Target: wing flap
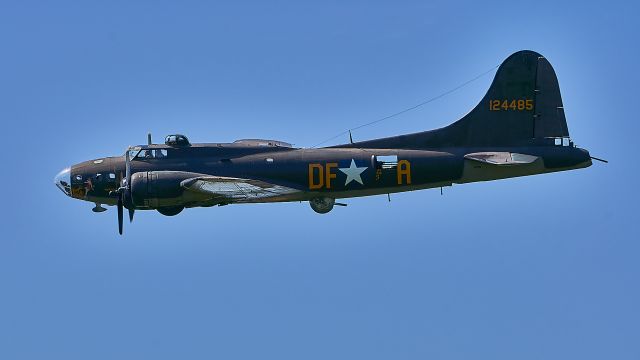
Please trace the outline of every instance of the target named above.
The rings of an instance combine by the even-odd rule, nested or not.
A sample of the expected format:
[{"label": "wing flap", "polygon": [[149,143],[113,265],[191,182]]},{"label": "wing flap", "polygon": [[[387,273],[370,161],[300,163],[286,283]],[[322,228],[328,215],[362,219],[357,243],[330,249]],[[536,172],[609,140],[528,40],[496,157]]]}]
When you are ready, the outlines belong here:
[{"label": "wing flap", "polygon": [[471,160],[493,165],[504,166],[524,165],[532,163],[539,159],[539,157],[531,155],[517,153],[503,152],[479,152],[475,153],[471,153],[464,156],[465,159]]},{"label": "wing flap", "polygon": [[273,184],[259,180],[238,178],[226,177],[207,176],[188,179],[181,182],[182,187],[189,190],[211,195],[213,198],[217,198],[228,201],[247,201],[265,199],[282,196],[298,192],[298,190],[283,186]]}]

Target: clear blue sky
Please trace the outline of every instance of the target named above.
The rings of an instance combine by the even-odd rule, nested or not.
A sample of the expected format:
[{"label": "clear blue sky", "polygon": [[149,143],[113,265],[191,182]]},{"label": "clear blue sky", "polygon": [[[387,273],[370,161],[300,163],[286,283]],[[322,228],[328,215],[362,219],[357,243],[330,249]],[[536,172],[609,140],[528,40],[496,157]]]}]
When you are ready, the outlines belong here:
[{"label": "clear blue sky", "polygon": [[[513,2],[387,1],[248,2],[168,1],[4,1],[0,3],[0,119],[4,135],[1,155],[5,182],[0,247],[0,359],[639,359],[640,317],[638,209],[639,9],[633,2]],[[119,238],[114,208],[102,214],[91,213],[92,204],[67,199],[51,182],[60,169],[86,159],[122,154],[127,145],[144,143],[149,130],[157,141],[170,132],[186,133],[194,142],[222,142],[251,137],[275,138],[307,147],[349,128],[406,108],[449,89],[500,63],[507,55],[520,49],[533,49],[548,57],[558,73],[571,135],[577,144],[612,162],[577,171],[447,188],[402,194],[349,200],[349,206],[320,217],[304,203],[189,209],[173,219],[142,211]],[[353,132],[359,140],[438,127],[460,118],[480,100],[491,81],[492,73],[443,99],[389,121]]]}]

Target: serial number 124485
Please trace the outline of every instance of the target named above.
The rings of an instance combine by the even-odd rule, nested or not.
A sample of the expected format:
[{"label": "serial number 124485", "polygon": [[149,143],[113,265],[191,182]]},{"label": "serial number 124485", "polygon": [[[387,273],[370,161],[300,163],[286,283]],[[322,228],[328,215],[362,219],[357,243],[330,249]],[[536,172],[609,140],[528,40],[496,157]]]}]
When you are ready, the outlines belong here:
[{"label": "serial number 124485", "polygon": [[510,111],[508,110],[517,111],[529,111],[533,110],[533,100],[529,99],[525,99],[513,100],[510,101],[505,99],[506,100],[489,100],[490,111]]}]

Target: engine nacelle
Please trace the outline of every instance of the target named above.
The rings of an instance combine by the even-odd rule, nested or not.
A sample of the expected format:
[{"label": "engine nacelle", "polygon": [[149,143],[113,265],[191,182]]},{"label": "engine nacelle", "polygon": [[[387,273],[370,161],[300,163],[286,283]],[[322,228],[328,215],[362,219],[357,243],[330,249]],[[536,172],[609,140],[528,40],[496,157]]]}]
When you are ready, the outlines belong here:
[{"label": "engine nacelle", "polygon": [[133,204],[136,208],[147,209],[157,209],[161,207],[182,206],[189,200],[184,198],[184,190],[180,184],[183,180],[200,175],[188,172],[168,171],[154,171],[152,172],[137,172],[131,175],[131,195]]},{"label": "engine nacelle", "polygon": [[174,216],[180,213],[185,208],[182,206],[176,206],[172,207],[161,207],[157,209],[158,212],[163,215],[168,216]]},{"label": "engine nacelle", "polygon": [[309,203],[312,209],[316,212],[320,214],[324,214],[329,212],[333,209],[335,202],[335,198],[321,197],[320,198],[316,198],[309,200]]}]

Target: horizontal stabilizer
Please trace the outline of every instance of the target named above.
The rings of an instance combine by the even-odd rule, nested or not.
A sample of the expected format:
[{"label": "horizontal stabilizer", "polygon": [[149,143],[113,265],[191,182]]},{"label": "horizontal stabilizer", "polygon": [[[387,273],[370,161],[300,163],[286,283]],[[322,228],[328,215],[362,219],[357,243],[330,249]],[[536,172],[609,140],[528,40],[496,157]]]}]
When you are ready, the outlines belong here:
[{"label": "horizontal stabilizer", "polygon": [[506,152],[479,152],[475,153],[471,153],[464,156],[465,159],[471,160],[494,165],[506,166],[521,165],[530,164],[534,162],[539,158],[535,156],[523,154]]}]

